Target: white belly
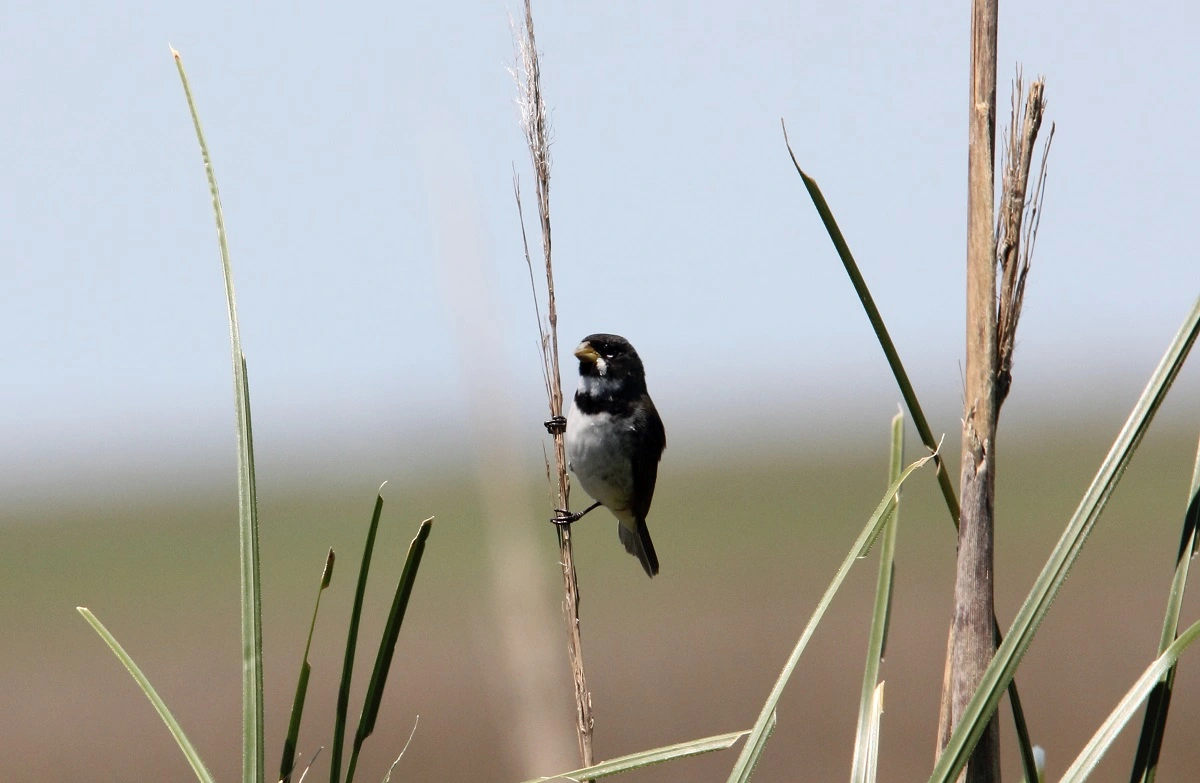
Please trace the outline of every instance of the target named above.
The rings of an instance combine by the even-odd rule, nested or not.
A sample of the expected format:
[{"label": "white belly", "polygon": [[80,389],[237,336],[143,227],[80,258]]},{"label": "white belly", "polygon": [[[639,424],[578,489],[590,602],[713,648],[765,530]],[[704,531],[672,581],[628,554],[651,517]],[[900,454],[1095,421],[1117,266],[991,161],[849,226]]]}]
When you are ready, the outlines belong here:
[{"label": "white belly", "polygon": [[568,462],[583,489],[593,498],[608,508],[620,518],[628,513],[632,495],[632,467],[629,459],[632,431],[615,428],[610,414],[604,413],[584,416],[573,405],[568,414],[565,439]]}]

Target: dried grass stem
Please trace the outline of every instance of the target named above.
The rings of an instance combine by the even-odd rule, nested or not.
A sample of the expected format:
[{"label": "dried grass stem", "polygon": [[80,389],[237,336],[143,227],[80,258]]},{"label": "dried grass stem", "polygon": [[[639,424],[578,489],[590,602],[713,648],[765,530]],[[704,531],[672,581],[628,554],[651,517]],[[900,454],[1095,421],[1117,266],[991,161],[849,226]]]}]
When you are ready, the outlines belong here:
[{"label": "dried grass stem", "polygon": [[[513,72],[518,85],[518,107],[533,169],[546,280],[547,321],[542,322],[532,261],[524,223],[519,184],[514,173],[514,192],[517,200],[525,257],[533,289],[543,363],[543,374],[551,417],[562,416],[563,397],[558,356],[557,310],[552,261],[552,240],[549,203],[551,158],[548,122],[540,81],[540,68],[530,0],[525,0],[523,25],[519,28],[514,24],[517,52],[517,65]],[[582,766],[593,765],[592,737],[594,721],[583,661],[579,613],[579,593],[571,541],[570,525],[556,525],[564,590],[563,608],[568,637],[568,657],[572,673],[576,703],[576,729]],[[557,481],[556,508],[568,509],[570,484],[567,469],[564,436],[561,432],[554,434],[554,465]],[[550,464],[547,458],[547,472],[550,479]]]},{"label": "dried grass stem", "polygon": [[1028,186],[1034,149],[1045,111],[1044,76],[1032,82],[1027,97],[1024,92],[1022,77],[1019,71],[1013,85],[1010,129],[1005,151],[1002,198],[996,226],[997,262],[1000,272],[999,297],[997,307],[997,410],[1002,405],[1010,389],[1016,330],[1022,308],[1024,291],[1040,221],[1049,150],[1054,134],[1053,123],[1043,148],[1039,173],[1032,194]]}]

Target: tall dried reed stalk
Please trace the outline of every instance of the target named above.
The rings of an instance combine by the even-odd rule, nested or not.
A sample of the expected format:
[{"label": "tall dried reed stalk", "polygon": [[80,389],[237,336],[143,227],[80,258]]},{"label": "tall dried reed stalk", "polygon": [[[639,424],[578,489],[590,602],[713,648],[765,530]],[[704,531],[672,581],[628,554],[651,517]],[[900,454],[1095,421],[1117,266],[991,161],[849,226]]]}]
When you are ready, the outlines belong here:
[{"label": "tall dried reed stalk", "polygon": [[[524,251],[533,289],[543,363],[543,375],[551,418],[563,415],[563,397],[558,356],[557,313],[552,260],[552,248],[549,203],[550,169],[549,133],[545,104],[540,83],[540,68],[530,0],[524,3],[524,25],[516,30],[518,63],[515,70],[522,127],[530,154],[534,175],[546,281],[547,320],[542,322],[532,260],[526,235],[519,185],[514,176],[514,187],[521,224]],[[570,524],[556,525],[564,587],[563,610],[568,632],[568,657],[572,672],[576,705],[576,729],[582,766],[593,765],[592,736],[594,721],[583,661],[579,613],[579,591],[573,559]],[[554,435],[554,467],[557,477],[556,509],[569,509],[569,485],[563,432],[557,430]],[[547,474],[550,479],[551,468],[547,458]]]},{"label": "tall dried reed stalk", "polygon": [[[996,651],[997,639],[994,617],[994,513],[996,428],[999,410],[1010,389],[1013,351],[1028,270],[1040,215],[1040,201],[1045,180],[1045,154],[1038,182],[1031,195],[1027,187],[1034,143],[1042,121],[1044,81],[1037,80],[1030,91],[1023,123],[1018,116],[1022,89],[1019,76],[1015,87],[1012,121],[999,215],[995,209],[995,155],[997,0],[973,0],[972,22],[968,181],[967,318],[964,419],[962,435],[961,504],[954,612],[949,639],[938,743],[939,755]],[[994,715],[970,758],[964,778],[971,783],[993,783],[1000,780],[999,721]],[[1031,215],[1022,249],[1022,227],[1027,205]]]}]

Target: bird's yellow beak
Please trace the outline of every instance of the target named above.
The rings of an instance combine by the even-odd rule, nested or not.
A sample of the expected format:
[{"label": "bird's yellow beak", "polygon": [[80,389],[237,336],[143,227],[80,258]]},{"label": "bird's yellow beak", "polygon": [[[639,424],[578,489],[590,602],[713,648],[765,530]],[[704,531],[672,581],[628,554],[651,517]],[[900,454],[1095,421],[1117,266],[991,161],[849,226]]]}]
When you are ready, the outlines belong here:
[{"label": "bird's yellow beak", "polygon": [[574,351],[574,355],[581,360],[594,363],[600,358],[598,353],[589,343],[585,341],[578,346]]}]

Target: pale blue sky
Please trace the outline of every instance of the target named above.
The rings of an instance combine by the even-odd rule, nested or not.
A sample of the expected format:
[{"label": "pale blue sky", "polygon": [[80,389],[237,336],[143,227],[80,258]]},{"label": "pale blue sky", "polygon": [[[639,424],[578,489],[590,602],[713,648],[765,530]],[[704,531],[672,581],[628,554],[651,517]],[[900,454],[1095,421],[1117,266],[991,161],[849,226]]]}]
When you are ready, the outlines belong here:
[{"label": "pale blue sky", "polygon": [[[0,153],[5,249],[0,325],[4,333],[2,488],[9,496],[129,464],[200,465],[211,453],[232,461],[232,408],[222,286],[207,189],[168,42],[183,52],[212,148],[230,232],[260,450],[378,457],[382,479],[412,460],[403,446],[438,428],[462,441],[471,389],[505,390],[505,414],[536,422],[543,416],[532,313],[511,189],[512,163],[529,185],[511,78],[510,2],[384,3],[38,3],[11,1],[0,29]],[[898,396],[851,288],[786,156],[778,121],[785,117],[797,155],[825,189],[922,393],[939,402],[946,428],[956,426],[963,320],[968,3],[539,3],[534,10],[554,131],[553,213],[564,355],[587,332],[612,331],[628,335],[646,360],[652,390],[674,433],[721,432],[794,405],[782,437],[801,437],[839,417],[887,417]],[[1020,333],[1013,404],[1051,416],[1088,407],[1091,395],[1113,395],[1126,409],[1200,290],[1196,240],[1198,10],[1188,3],[1004,2],[1001,11],[1001,104],[1016,63],[1048,76],[1049,118],[1058,123],[1042,230]],[[1198,398],[1195,371],[1183,375],[1185,400]]]}]

